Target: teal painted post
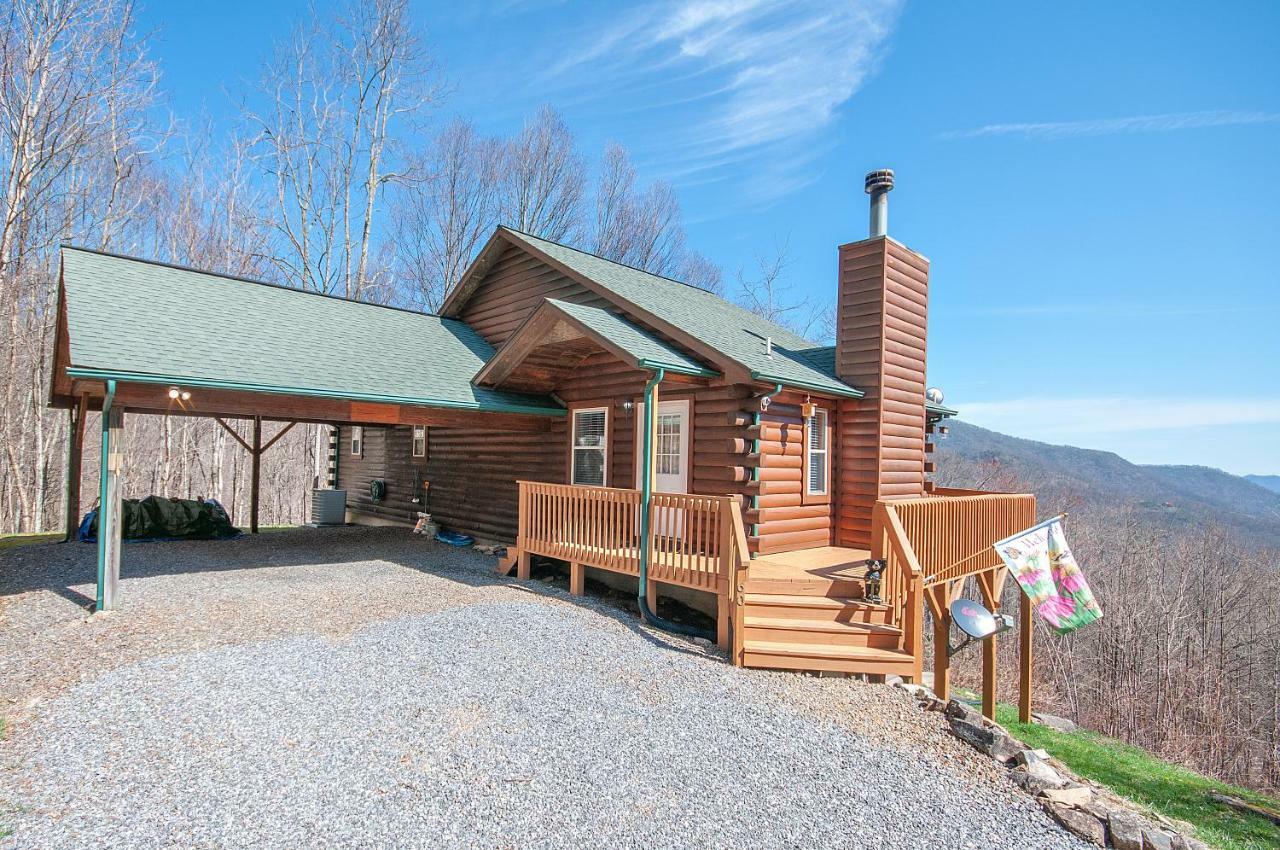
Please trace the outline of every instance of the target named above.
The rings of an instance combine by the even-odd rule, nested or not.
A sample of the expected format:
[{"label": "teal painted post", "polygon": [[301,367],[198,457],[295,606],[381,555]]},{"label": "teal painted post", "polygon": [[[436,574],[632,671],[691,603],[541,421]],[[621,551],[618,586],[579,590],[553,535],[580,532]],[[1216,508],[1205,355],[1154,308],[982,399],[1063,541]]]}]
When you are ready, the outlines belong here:
[{"label": "teal painted post", "polygon": [[119,573],[122,526],[120,480],[123,463],[123,409],[114,403],[116,381],[107,381],[107,390],[104,398],[101,422],[100,490],[98,520],[98,541],[97,588],[95,606],[96,612],[116,608]]},{"label": "teal painted post", "polygon": [[[757,432],[752,444],[752,453],[759,459],[761,442],[758,433],[761,421],[761,411],[760,404],[765,404],[774,397],[782,392],[784,386],[779,382],[771,391],[760,398],[757,409],[753,415],[753,425]],[[751,504],[753,511],[758,512],[759,504],[758,492],[753,492],[751,496]],[[751,467],[751,480],[756,483],[759,479],[759,465]],[[751,537],[758,537],[759,527],[758,523],[753,523],[751,527]]]}]

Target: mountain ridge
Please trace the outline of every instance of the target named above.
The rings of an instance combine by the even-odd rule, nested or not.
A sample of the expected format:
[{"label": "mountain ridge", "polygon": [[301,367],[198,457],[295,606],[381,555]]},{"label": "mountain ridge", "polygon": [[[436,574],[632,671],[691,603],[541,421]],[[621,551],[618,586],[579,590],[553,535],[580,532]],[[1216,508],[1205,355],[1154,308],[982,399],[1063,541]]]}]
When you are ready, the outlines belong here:
[{"label": "mountain ridge", "polygon": [[1037,494],[1042,513],[1075,509],[1130,509],[1168,530],[1198,530],[1220,525],[1266,547],[1280,546],[1280,493],[1253,479],[1202,465],[1146,465],[1133,463],[1113,452],[1046,443],[1012,436],[959,421],[950,422],[948,439],[939,442],[935,456],[938,470],[933,479],[945,486],[966,486],[995,489],[1028,489]]}]

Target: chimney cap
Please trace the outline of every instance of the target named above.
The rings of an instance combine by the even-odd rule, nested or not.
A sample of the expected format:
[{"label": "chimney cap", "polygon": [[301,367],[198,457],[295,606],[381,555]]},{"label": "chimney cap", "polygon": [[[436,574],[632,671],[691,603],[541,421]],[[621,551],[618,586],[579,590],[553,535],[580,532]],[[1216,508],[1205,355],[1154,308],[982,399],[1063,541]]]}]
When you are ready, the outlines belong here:
[{"label": "chimney cap", "polygon": [[886,192],[892,189],[894,185],[894,171],[891,169],[879,169],[868,172],[865,178],[865,189],[866,193],[871,194],[878,192]]}]

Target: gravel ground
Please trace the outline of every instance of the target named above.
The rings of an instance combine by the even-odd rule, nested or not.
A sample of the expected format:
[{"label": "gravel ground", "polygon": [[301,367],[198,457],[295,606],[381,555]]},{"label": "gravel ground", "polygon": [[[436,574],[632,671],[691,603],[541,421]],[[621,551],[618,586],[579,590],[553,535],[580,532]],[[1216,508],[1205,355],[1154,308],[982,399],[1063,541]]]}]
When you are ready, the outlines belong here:
[{"label": "gravel ground", "polygon": [[122,611],[88,619],[71,599],[93,553],[45,545],[0,555],[0,681],[15,721],[0,749],[0,823],[13,831],[4,848],[157,847],[793,847],[1084,848],[1009,784],[1002,771],[942,731],[940,719],[893,689],[850,681],[730,668],[716,653],[638,627],[632,617],[598,602],[573,600],[549,585],[495,579],[492,558],[434,545],[397,530],[296,531],[221,544],[158,544],[127,547]]}]

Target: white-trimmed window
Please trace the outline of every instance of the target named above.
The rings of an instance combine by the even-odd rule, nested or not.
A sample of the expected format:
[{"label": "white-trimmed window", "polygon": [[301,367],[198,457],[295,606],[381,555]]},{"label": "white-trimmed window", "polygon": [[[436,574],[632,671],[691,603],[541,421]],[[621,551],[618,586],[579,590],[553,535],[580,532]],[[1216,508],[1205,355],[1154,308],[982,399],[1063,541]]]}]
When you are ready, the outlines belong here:
[{"label": "white-trimmed window", "polygon": [[363,426],[352,426],[351,431],[351,438],[350,445],[351,455],[356,456],[362,456],[363,452]]},{"label": "white-trimmed window", "polygon": [[413,426],[412,443],[412,456],[415,458],[425,458],[427,447],[427,431],[426,426]]},{"label": "white-trimmed window", "polygon": [[571,483],[575,485],[606,486],[607,436],[607,407],[574,409],[573,415]]},{"label": "white-trimmed window", "polygon": [[829,492],[829,480],[830,474],[828,412],[819,408],[806,420],[806,471],[805,494],[811,496],[826,496]]}]

